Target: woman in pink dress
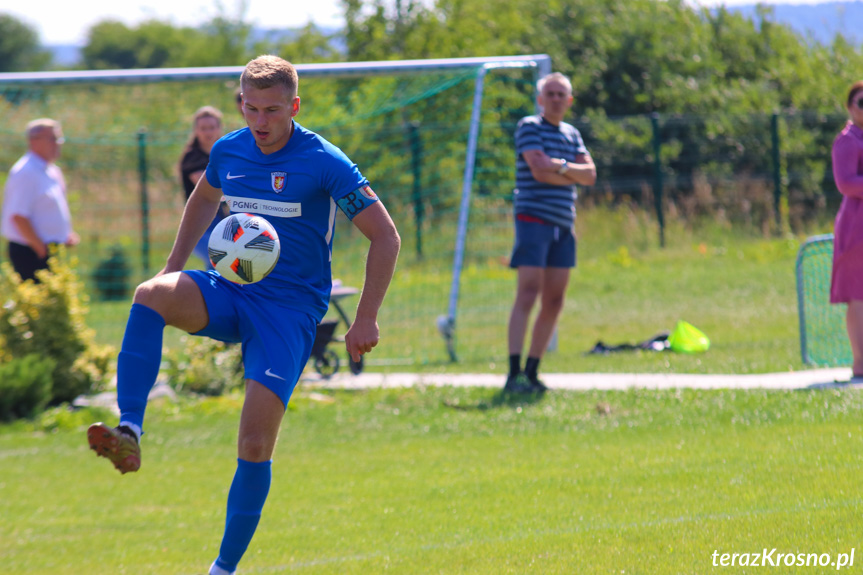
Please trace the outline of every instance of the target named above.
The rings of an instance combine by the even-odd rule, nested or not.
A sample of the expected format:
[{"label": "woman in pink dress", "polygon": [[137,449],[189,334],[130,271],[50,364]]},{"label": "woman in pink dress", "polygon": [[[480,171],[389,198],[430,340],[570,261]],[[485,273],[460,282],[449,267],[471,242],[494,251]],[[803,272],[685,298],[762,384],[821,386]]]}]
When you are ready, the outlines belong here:
[{"label": "woman in pink dress", "polygon": [[835,222],[834,233],[834,254],[830,301],[835,304],[847,303],[846,324],[853,357],[853,380],[863,382],[863,80],[851,85],[846,104],[850,119],[845,127],[835,139],[832,150],[832,159],[834,180],[843,197]]}]

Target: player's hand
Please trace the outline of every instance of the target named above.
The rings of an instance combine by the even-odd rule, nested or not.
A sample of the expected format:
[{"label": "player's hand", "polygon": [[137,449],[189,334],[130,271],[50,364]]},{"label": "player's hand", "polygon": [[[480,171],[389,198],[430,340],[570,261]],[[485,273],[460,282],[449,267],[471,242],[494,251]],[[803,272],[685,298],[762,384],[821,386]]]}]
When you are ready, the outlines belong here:
[{"label": "player's hand", "polygon": [[345,335],[345,343],[348,354],[350,355],[354,362],[359,362],[362,355],[369,352],[378,344],[380,337],[378,324],[374,318],[369,318],[357,317]]}]

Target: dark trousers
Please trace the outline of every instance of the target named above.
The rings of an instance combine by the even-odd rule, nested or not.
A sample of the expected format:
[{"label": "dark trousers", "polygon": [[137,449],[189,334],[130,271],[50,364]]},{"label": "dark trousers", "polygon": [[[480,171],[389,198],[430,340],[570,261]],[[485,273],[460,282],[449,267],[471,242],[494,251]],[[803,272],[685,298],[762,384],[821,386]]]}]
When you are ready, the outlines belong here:
[{"label": "dark trousers", "polygon": [[39,258],[35,251],[27,245],[9,241],[8,247],[9,259],[15,271],[21,276],[22,280],[32,280],[38,284],[38,280],[35,276],[35,271],[43,269],[48,269],[48,258]]}]

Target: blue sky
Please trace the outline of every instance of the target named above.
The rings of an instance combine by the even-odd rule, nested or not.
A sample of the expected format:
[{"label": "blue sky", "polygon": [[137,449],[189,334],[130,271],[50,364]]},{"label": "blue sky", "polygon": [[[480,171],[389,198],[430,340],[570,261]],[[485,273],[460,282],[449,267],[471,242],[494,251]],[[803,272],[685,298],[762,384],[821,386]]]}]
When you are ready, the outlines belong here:
[{"label": "blue sky", "polygon": [[[210,19],[217,14],[217,0],[74,0],[64,9],[58,11],[58,0],[22,0],[13,5],[0,7],[0,12],[10,13],[37,30],[43,44],[81,44],[85,42],[87,30],[95,23],[111,17],[132,26],[150,17],[169,21],[176,25],[194,25]],[[339,0],[314,0],[302,2],[294,2],[286,0],[244,0],[247,7],[246,18],[254,25],[265,28],[281,28],[302,26],[311,21],[321,26],[340,26],[344,23],[341,17],[342,8]],[[756,0],[687,0],[691,3],[704,6],[754,4]],[[229,15],[236,15],[243,0],[222,0],[222,4]],[[817,4],[830,0],[765,0],[770,4]],[[11,0],[3,0],[3,4],[11,4]]]}]

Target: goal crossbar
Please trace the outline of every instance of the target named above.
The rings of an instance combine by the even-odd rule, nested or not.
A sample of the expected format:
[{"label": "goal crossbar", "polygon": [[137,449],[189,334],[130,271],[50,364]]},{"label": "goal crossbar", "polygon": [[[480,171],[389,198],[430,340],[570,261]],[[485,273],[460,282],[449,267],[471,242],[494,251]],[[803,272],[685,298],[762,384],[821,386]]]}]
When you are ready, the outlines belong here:
[{"label": "goal crossbar", "polygon": [[[505,56],[388,61],[343,62],[312,64],[294,64],[298,72],[302,77],[345,77],[375,75],[386,75],[449,70],[488,69],[499,67],[536,67],[541,74],[550,72],[551,61],[547,54]],[[155,69],[22,72],[0,73],[0,86],[29,86],[42,83],[58,84],[71,83],[148,83],[172,81],[235,79],[243,72],[244,66],[223,66],[218,67],[163,68]]]}]

